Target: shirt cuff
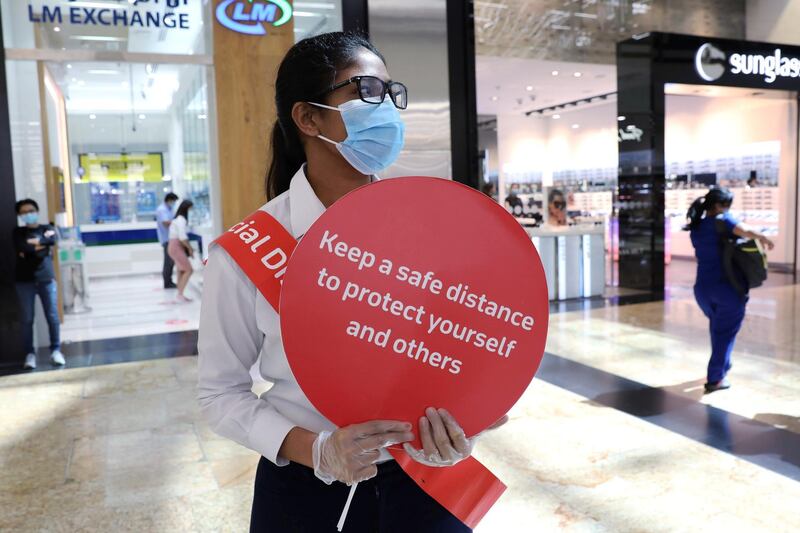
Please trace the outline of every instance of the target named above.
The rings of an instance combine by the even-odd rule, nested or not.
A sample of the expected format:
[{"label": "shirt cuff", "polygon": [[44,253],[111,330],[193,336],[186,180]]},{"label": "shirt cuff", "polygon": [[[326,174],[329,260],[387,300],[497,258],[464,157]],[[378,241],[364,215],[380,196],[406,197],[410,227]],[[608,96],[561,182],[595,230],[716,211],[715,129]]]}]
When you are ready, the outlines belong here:
[{"label": "shirt cuff", "polygon": [[252,427],[248,437],[250,448],[258,452],[263,456],[278,466],[285,466],[289,464],[288,460],[278,455],[280,449],[287,435],[297,424],[291,421],[278,412],[273,407],[256,420]]}]

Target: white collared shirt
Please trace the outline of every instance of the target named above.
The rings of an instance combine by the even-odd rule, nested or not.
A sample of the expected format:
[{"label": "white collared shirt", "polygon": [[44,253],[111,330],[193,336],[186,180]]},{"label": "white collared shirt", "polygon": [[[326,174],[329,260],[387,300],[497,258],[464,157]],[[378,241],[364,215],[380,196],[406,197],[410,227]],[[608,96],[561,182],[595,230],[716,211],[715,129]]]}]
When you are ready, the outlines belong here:
[{"label": "white collared shirt", "polygon": [[[300,388],[290,369],[280,336],[279,318],[277,312],[257,291],[254,285],[220,246],[212,246],[204,273],[204,286],[199,331],[199,372],[198,397],[202,412],[214,431],[255,451],[280,466],[289,463],[277,453],[288,433],[295,425],[314,432],[335,430],[336,426],[324,417],[314,408]],[[325,207],[317,197],[301,168],[291,180],[289,189],[260,208],[274,217],[297,239],[306,233],[310,227],[325,211]],[[261,376],[275,385],[259,398],[251,391],[253,384],[250,369],[258,361]]]}]

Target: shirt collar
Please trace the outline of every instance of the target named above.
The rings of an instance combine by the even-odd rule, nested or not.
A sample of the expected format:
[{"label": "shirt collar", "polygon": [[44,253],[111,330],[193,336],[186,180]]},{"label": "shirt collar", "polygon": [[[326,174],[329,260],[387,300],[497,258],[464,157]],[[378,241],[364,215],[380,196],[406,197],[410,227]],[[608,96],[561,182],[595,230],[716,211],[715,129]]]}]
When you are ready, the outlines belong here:
[{"label": "shirt collar", "polygon": [[[290,183],[289,195],[290,205],[290,219],[293,236],[297,239],[304,235],[317,219],[324,213],[326,209],[313,190],[306,176],[305,171],[306,165],[304,164],[295,174]],[[373,175],[370,180],[373,182],[380,180],[377,176]]]},{"label": "shirt collar", "polygon": [[290,183],[289,193],[290,209],[290,220],[293,236],[298,239],[307,232],[311,225],[324,213],[325,208],[314,192],[305,174],[305,164],[295,174]]}]

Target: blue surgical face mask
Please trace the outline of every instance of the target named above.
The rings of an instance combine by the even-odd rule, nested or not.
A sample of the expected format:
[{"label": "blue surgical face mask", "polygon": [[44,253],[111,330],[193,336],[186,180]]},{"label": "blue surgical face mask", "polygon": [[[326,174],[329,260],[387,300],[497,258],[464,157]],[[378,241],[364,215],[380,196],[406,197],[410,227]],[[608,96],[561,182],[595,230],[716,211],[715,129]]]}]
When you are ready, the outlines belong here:
[{"label": "blue surgical face mask", "polygon": [[363,174],[374,174],[390,166],[397,158],[404,144],[404,136],[405,126],[396,108],[390,98],[386,98],[382,104],[373,104],[358,100],[351,100],[337,107],[308,102],[318,107],[340,111],[348,135],[342,143],[334,141],[322,135],[317,136],[321,139],[335,145],[348,163]]},{"label": "blue surgical face mask", "polygon": [[38,212],[30,212],[24,214],[20,217],[25,225],[32,225],[37,224],[39,220],[39,216]]}]

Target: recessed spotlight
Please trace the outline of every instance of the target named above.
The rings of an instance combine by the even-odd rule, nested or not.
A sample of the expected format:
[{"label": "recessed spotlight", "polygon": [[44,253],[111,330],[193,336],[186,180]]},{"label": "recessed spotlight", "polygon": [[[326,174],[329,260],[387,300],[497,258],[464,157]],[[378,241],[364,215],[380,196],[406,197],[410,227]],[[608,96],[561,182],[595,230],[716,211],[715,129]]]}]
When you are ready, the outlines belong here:
[{"label": "recessed spotlight", "polygon": [[579,124],[572,124],[571,128],[574,129],[578,129],[580,127]]},{"label": "recessed spotlight", "polygon": [[574,77],[579,78],[583,75],[582,74],[581,72],[574,72],[573,75]]},{"label": "recessed spotlight", "polygon": [[203,120],[207,119],[207,115],[205,114],[198,114],[197,117],[198,119]]},{"label": "recessed spotlight", "polygon": [[66,67],[68,69],[72,69],[72,65],[71,64],[67,64]]},{"label": "recessed spotlight", "polygon": [[562,117],[558,114],[554,114],[553,116],[552,114],[552,118],[555,120],[559,119]]},{"label": "recessed spotlight", "polygon": [[626,117],[624,116],[618,116],[617,119],[618,121],[622,122],[626,120]]},{"label": "recessed spotlight", "polygon": [[557,76],[559,75],[559,71],[558,70],[554,70],[551,72],[552,76]]},{"label": "recessed spotlight", "polygon": [[73,78],[75,77],[71,78],[71,82],[74,83],[76,83],[78,81],[77,78]]},{"label": "recessed spotlight", "polygon": [[94,114],[90,114],[89,117],[90,120],[94,120],[98,117]]},{"label": "recessed spotlight", "polygon": [[529,85],[527,86],[526,87],[526,91],[530,92],[533,91],[533,86]]},{"label": "recessed spotlight", "polygon": [[144,114],[139,114],[138,117],[140,120],[144,120],[146,119],[146,115]]},{"label": "recessed spotlight", "polygon": [[58,26],[54,26],[56,27],[53,27],[53,31],[56,32],[60,32],[61,30],[62,29]]},{"label": "recessed spotlight", "polygon": [[493,101],[498,101],[498,97],[496,96],[492,96],[491,99]]}]

